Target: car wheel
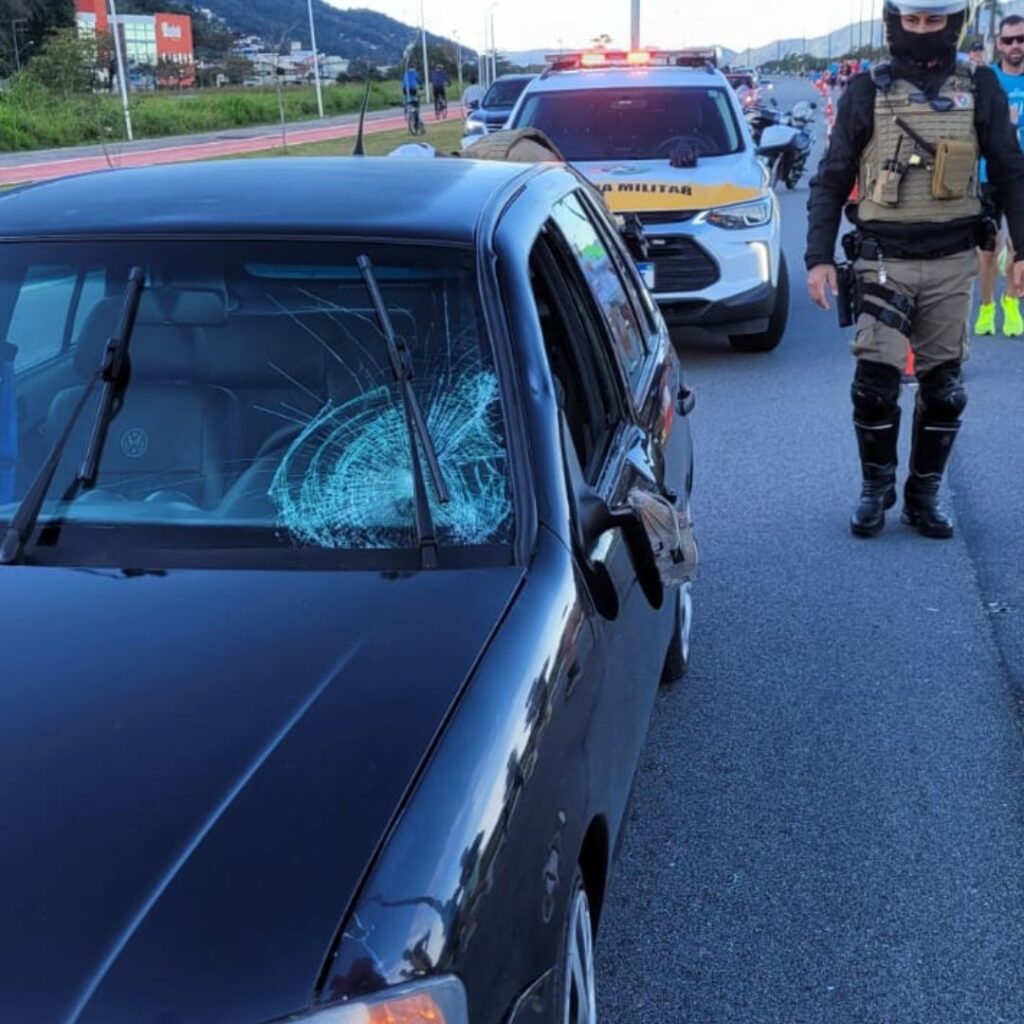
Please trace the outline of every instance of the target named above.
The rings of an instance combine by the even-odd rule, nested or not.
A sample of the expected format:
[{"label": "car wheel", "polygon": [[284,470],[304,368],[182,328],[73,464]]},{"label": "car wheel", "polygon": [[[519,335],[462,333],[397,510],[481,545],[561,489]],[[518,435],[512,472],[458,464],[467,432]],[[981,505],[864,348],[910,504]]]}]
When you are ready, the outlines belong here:
[{"label": "car wheel", "polygon": [[692,624],[692,606],[691,585],[687,583],[677,589],[674,630],[666,654],[661,677],[661,685],[667,685],[680,681],[688,672],[690,660],[690,639]]},{"label": "car wheel", "polygon": [[597,1024],[594,948],[594,936],[588,897],[578,865],[573,877],[563,935],[560,959],[556,969],[557,981],[554,1024]]},{"label": "car wheel", "polygon": [[785,332],[788,320],[790,291],[788,268],[785,258],[782,254],[779,270],[779,281],[774,305],[767,330],[761,333],[730,336],[730,343],[736,352],[763,352],[770,351],[777,347]]}]

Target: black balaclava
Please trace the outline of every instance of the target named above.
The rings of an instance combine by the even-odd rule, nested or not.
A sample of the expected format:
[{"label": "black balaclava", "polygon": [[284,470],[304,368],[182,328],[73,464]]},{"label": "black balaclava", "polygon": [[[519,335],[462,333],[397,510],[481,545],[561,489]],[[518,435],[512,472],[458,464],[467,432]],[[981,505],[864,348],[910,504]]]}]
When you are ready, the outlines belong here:
[{"label": "black balaclava", "polygon": [[885,24],[888,47],[892,55],[896,60],[925,68],[936,63],[951,69],[955,64],[957,51],[965,16],[964,12],[948,16],[947,25],[943,30],[926,33],[907,32],[902,27],[901,17],[898,11],[889,9],[885,14]]}]

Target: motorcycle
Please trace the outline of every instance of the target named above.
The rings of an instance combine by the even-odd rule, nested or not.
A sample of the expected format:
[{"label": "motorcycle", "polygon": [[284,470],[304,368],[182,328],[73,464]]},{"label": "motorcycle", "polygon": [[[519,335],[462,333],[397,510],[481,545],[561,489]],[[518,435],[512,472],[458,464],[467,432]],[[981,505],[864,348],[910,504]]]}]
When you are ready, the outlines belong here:
[{"label": "motorcycle", "polygon": [[777,102],[773,99],[769,105],[763,104],[757,104],[745,111],[745,119],[750,129],[755,146],[759,146],[764,129],[770,126],[779,124],[782,118],[782,113],[777,107]]},{"label": "motorcycle", "polygon": [[796,187],[804,173],[814,142],[814,137],[809,128],[814,119],[814,111],[817,107],[816,103],[801,102],[795,105],[789,113],[780,113],[776,122],[765,125],[761,131],[757,153],[765,160],[768,167],[771,187],[782,181],[790,191]]}]

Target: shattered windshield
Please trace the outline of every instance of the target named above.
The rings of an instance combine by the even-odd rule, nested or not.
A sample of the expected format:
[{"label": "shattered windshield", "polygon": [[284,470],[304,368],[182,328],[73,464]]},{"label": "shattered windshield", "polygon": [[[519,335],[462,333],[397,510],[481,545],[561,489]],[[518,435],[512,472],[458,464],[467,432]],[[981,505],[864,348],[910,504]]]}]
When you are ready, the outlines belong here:
[{"label": "shattered windshield", "polygon": [[0,314],[5,332],[0,349],[0,524],[9,520],[98,366],[116,320],[130,265],[144,268],[145,283],[131,340],[129,382],[103,447],[95,488],[76,491],[70,486],[86,449],[94,405],[86,408],[69,441],[40,517],[39,544],[88,546],[92,534],[117,543],[366,553],[416,548],[410,437],[386,342],[355,260],[364,253],[372,258],[384,303],[412,361],[413,381],[450,495],[440,503],[428,477],[428,499],[440,548],[464,549],[511,544],[513,510],[500,389],[480,312],[472,252],[456,247],[347,244],[338,242],[164,241],[77,242],[0,245]]}]

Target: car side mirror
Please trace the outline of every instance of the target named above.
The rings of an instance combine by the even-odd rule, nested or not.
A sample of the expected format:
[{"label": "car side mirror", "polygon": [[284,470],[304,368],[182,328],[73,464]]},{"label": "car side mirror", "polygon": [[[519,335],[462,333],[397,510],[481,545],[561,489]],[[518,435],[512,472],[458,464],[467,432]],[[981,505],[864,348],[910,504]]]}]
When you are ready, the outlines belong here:
[{"label": "car side mirror", "polygon": [[642,591],[653,609],[660,609],[664,601],[664,585],[657,567],[652,543],[638,515],[632,507],[624,506],[612,509],[584,478],[564,409],[559,410],[559,423],[566,470],[566,481],[573,512],[572,530],[577,562],[597,611],[605,620],[617,619],[620,609],[618,592],[605,563],[591,558],[595,545],[609,531],[620,530],[631,562]]},{"label": "car side mirror", "polygon": [[618,594],[606,566],[590,559],[590,553],[599,540],[608,532],[614,530],[621,531],[624,543],[641,589],[652,608],[660,609],[664,601],[664,587],[656,562],[650,539],[639,517],[632,507],[624,506],[613,509],[588,485],[576,493],[576,503],[581,541],[580,562],[597,609],[604,618],[614,619],[618,616],[620,605]]},{"label": "car side mirror", "polygon": [[642,222],[637,214],[632,213],[623,215],[620,231],[627,248],[634,261],[640,263],[647,262],[649,258],[649,245]]},{"label": "car side mirror", "polygon": [[480,101],[477,99],[470,99],[466,104],[466,109],[469,111],[474,111],[480,108]]}]

